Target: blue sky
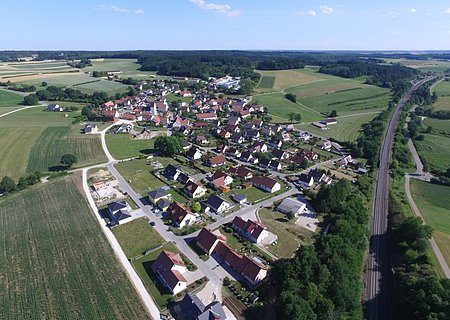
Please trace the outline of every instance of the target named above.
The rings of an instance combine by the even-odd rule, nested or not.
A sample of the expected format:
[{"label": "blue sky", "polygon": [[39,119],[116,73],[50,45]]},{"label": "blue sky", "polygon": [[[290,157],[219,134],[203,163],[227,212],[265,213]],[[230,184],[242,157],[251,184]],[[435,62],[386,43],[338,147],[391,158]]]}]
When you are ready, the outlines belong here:
[{"label": "blue sky", "polygon": [[53,0],[1,0],[0,39],[0,50],[34,49],[39,50],[120,50],[145,49],[217,49],[348,50],[450,50],[450,0],[323,0],[97,0],[79,0],[75,1]]}]

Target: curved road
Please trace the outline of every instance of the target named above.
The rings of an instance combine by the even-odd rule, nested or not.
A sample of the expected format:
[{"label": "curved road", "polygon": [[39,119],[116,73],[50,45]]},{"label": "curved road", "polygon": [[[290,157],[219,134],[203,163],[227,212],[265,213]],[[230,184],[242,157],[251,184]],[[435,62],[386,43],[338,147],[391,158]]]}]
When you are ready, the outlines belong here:
[{"label": "curved road", "polygon": [[374,196],[374,203],[372,220],[370,228],[371,234],[370,243],[370,247],[365,278],[365,290],[364,295],[366,318],[370,320],[383,320],[392,318],[392,314],[389,303],[390,299],[388,286],[391,275],[389,263],[387,232],[388,220],[389,188],[389,169],[394,137],[400,115],[404,106],[408,102],[415,90],[425,83],[435,78],[429,77],[414,84],[408,93],[399,101],[388,126],[380,152],[379,165]]}]

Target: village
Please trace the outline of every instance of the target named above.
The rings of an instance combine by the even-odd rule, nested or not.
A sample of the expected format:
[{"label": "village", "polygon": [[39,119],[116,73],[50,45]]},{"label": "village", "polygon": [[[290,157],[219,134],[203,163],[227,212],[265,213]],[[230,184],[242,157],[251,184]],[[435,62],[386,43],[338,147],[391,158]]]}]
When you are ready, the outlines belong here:
[{"label": "village", "polygon": [[[354,179],[365,172],[365,168],[355,160],[337,143],[297,129],[293,124],[272,124],[264,106],[252,104],[251,98],[226,98],[221,94],[217,96],[208,89],[188,91],[176,83],[157,80],[140,84],[138,95],[107,102],[97,108],[90,108],[88,120],[83,129],[84,134],[99,134],[98,122],[109,124],[105,135],[127,135],[133,140],[151,141],[158,137],[174,136],[183,141],[181,154],[165,157],[155,150],[144,157],[126,159],[107,165],[111,175],[90,182],[90,190],[105,223],[112,230],[139,222],[154,230],[172,245],[158,246],[142,253],[143,256],[157,253],[147,273],[158,292],[159,309],[168,315],[169,302],[176,302],[171,311],[172,316],[196,313],[196,316],[214,314],[217,319],[233,319],[259,300],[258,287],[265,281],[272,262],[282,258],[290,258],[301,244],[319,231],[320,219],[307,199],[321,187],[341,178]],[[122,172],[121,167],[144,161],[148,170],[130,178]],[[324,119],[320,125],[335,124],[336,120]],[[293,237],[294,246],[286,246],[285,240]],[[134,187],[148,181],[152,182],[143,188]],[[242,288],[248,294],[239,293],[236,287]],[[52,111],[60,111],[57,106],[51,105]],[[289,232],[281,228],[283,224],[289,227]],[[223,297],[225,290],[231,297]]]}]

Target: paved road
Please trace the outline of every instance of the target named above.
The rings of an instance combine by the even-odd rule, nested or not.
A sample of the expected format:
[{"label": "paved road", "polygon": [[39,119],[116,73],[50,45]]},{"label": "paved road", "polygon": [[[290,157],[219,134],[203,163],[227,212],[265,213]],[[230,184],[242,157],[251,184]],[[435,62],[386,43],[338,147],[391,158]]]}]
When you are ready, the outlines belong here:
[{"label": "paved road", "polygon": [[391,319],[392,315],[390,308],[390,300],[388,286],[391,274],[389,266],[389,262],[387,232],[388,220],[387,222],[389,195],[389,168],[395,132],[402,109],[411,97],[412,93],[416,90],[423,84],[434,78],[428,78],[415,83],[411,89],[399,102],[389,123],[380,152],[379,165],[374,196],[374,205],[371,226],[371,231],[370,248],[365,279],[365,290],[364,299],[366,303],[366,318],[371,320],[386,319]]}]

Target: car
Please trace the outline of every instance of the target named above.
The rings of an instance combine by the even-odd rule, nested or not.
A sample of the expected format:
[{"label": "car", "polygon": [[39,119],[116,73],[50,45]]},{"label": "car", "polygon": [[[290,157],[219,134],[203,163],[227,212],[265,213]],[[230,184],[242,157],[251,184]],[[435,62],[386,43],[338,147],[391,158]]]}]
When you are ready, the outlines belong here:
[{"label": "car", "polygon": [[155,226],[155,222],[153,221],[151,221],[149,222],[150,226]]}]

